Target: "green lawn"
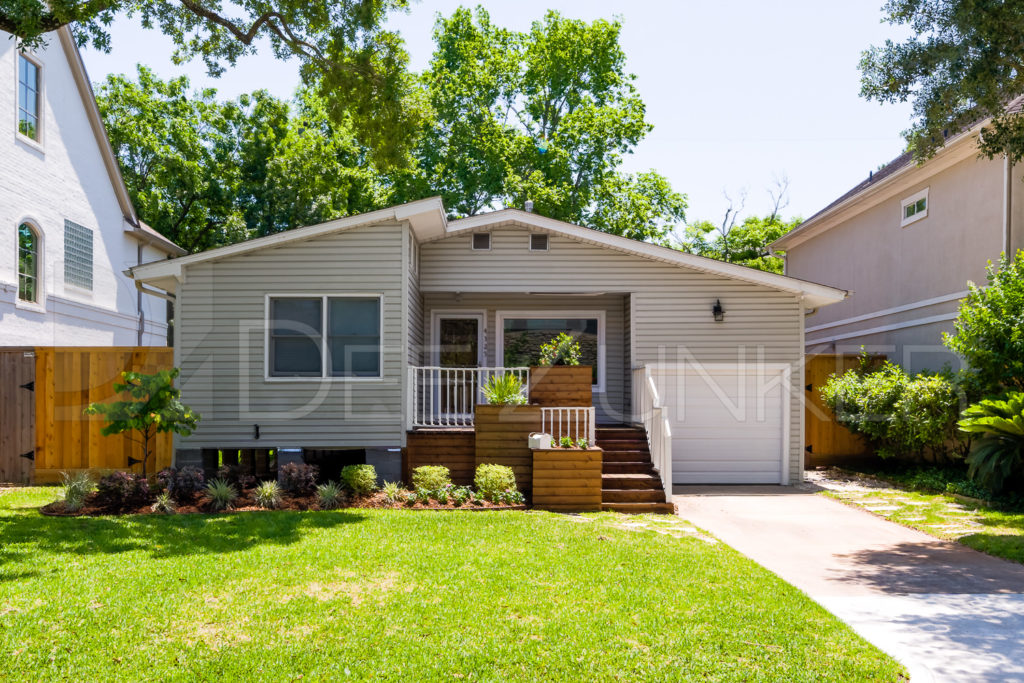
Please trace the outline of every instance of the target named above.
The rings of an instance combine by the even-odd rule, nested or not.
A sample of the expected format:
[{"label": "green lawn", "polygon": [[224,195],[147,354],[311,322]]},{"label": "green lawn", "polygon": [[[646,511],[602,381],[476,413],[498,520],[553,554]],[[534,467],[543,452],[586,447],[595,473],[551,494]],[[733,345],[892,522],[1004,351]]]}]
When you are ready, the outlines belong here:
[{"label": "green lawn", "polygon": [[790,585],[677,518],[597,514],[575,517],[544,513],[360,510],[310,513],[268,512],[218,516],[107,518],[47,518],[34,509],[53,499],[54,488],[0,491],[0,678],[6,680],[336,680],[340,679],[429,680],[898,680],[904,670]]}]

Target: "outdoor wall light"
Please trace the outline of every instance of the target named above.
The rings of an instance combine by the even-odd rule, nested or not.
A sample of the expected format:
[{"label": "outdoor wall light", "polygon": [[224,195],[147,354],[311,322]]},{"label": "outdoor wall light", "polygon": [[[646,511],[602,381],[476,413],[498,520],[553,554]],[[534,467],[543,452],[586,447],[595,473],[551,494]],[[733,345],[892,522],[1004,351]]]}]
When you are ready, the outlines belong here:
[{"label": "outdoor wall light", "polygon": [[715,322],[722,322],[724,319],[724,310],[721,304],[720,300],[716,300],[712,308],[713,317]]}]

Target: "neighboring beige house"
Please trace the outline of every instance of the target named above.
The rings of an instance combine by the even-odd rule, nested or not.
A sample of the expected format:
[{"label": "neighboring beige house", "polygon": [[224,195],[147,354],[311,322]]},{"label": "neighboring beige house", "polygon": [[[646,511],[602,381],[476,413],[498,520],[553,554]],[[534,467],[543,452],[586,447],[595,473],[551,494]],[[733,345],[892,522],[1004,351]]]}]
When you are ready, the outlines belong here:
[{"label": "neighboring beige house", "polygon": [[528,365],[539,343],[563,331],[573,334],[595,366],[592,389],[598,424],[651,426],[652,414],[638,415],[641,405],[661,404],[669,458],[658,470],[671,483],[795,483],[803,477],[803,312],[841,301],[845,291],[700,257],[515,210],[502,210],[448,223],[441,200],[429,199],[131,269],[135,279],[176,296],[175,352],[184,399],[203,416],[197,432],[177,440],[179,462],[191,459],[203,448],[360,449],[378,469],[394,473],[409,430],[471,426],[480,384],[492,373]]},{"label": "neighboring beige house", "polygon": [[979,157],[977,143],[982,123],[950,139],[941,151],[921,166],[914,163],[909,153],[898,157],[772,245],[773,250],[785,251],[786,275],[831,285],[851,292],[846,301],[808,315],[805,340],[807,353],[857,353],[862,344],[869,352],[884,354],[910,371],[939,370],[946,364],[958,369],[961,360],[942,345],[942,332],[952,330],[959,302],[966,294],[968,280],[984,285],[987,262],[1024,246],[1024,172],[1001,159]]}]

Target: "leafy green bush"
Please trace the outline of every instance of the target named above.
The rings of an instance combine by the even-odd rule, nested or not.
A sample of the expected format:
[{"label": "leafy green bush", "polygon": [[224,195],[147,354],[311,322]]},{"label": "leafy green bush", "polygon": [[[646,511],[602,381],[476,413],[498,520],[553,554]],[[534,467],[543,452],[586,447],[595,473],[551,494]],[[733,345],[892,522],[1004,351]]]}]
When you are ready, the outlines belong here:
[{"label": "leafy green bush", "polygon": [[344,502],[345,498],[345,494],[341,486],[333,481],[329,481],[317,487],[317,494],[320,508],[325,510],[334,509],[341,506]]},{"label": "leafy green bush", "polygon": [[290,463],[279,468],[278,478],[282,488],[293,495],[302,496],[308,495],[314,492],[317,486],[318,466],[301,463]]},{"label": "leafy green bush", "polygon": [[253,494],[254,500],[258,506],[267,509],[274,509],[280,506],[282,499],[282,495],[281,488],[277,481],[264,481],[257,486]]},{"label": "leafy green bush", "polygon": [[63,501],[65,511],[70,512],[77,512],[83,507],[86,497],[97,487],[86,470],[73,473],[62,472],[62,488],[59,499]]},{"label": "leafy green bush", "polygon": [[447,467],[441,466],[421,466],[414,469],[412,473],[413,488],[423,488],[436,491],[451,485],[450,471]]},{"label": "leafy green bush", "polygon": [[997,265],[989,264],[987,271],[988,286],[981,288],[970,282],[968,296],[961,302],[957,318],[954,324],[955,334],[944,334],[944,344],[963,358],[978,375],[987,394],[998,393],[1004,388],[1020,391],[1024,389],[1024,333],[1021,322],[1024,318],[1024,252],[1018,252],[1017,258],[1011,261],[1004,254]]},{"label": "leafy green bush", "polygon": [[961,390],[948,374],[910,376],[898,366],[886,360],[879,368],[872,370],[863,363],[861,369],[831,376],[821,391],[822,399],[836,416],[837,421],[855,433],[864,436],[874,447],[879,457],[921,457],[929,451],[933,458],[948,457],[950,444],[957,440],[956,423],[961,403]]},{"label": "leafy green bush", "polygon": [[505,373],[501,375],[492,375],[482,389],[484,395],[487,402],[494,405],[526,405],[527,399],[524,393],[521,379],[515,373]]},{"label": "leafy green bush", "polygon": [[229,509],[238,497],[238,493],[235,486],[220,478],[214,478],[207,483],[205,491],[211,506],[215,510],[222,510]]},{"label": "leafy green bush", "polygon": [[494,464],[481,464],[476,469],[474,483],[478,497],[492,502],[498,494],[510,490],[517,490],[514,472],[510,467]]},{"label": "leafy green bush", "polygon": [[984,400],[967,408],[959,424],[960,429],[965,432],[980,435],[967,458],[970,477],[997,492],[1002,490],[1007,482],[1017,479],[1024,473],[1024,393],[1014,391],[1004,400],[994,399]]},{"label": "leafy green bush", "polygon": [[174,514],[177,510],[177,505],[169,492],[165,491],[157,495],[151,507],[152,512],[160,514]]},{"label": "leafy green bush", "polygon": [[340,475],[342,485],[354,495],[366,495],[377,489],[377,477],[375,469],[372,465],[361,464],[359,465],[350,465],[343,468]]},{"label": "leafy green bush", "polygon": [[571,366],[578,366],[581,354],[579,343],[570,335],[566,333],[559,333],[555,338],[540,346],[540,366],[547,366],[564,365]]}]

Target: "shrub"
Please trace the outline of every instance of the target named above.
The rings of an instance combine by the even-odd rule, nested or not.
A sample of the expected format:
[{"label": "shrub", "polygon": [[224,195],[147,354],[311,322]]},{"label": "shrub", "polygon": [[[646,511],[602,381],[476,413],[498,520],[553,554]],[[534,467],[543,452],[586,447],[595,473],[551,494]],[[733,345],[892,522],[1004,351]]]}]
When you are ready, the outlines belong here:
[{"label": "shrub", "polygon": [[298,463],[290,463],[279,468],[279,481],[284,490],[294,495],[302,496],[309,495],[316,490],[317,485],[318,467],[313,465]]},{"label": "shrub", "polygon": [[401,487],[399,483],[393,482],[384,482],[382,489],[385,499],[389,502],[393,503],[398,501],[401,494]]},{"label": "shrub", "polygon": [[970,477],[997,492],[1002,490],[1008,481],[1020,477],[1024,470],[1024,393],[1014,391],[1004,400],[984,400],[967,408],[958,426],[963,432],[981,435],[980,439],[975,443],[967,459]]},{"label": "shrub", "polygon": [[449,497],[450,489],[450,485],[436,490],[434,490],[434,498],[441,504],[447,504]]},{"label": "shrub", "polygon": [[230,508],[237,498],[239,493],[233,485],[221,478],[214,478],[208,482],[205,488],[207,496],[214,510],[224,510]]},{"label": "shrub", "polygon": [[117,471],[102,477],[97,484],[97,494],[107,504],[119,507],[146,504],[150,498],[149,483],[145,477],[122,471]]},{"label": "shrub", "polygon": [[489,404],[498,405],[526,405],[527,399],[524,393],[521,379],[513,373],[505,373],[501,375],[492,375],[482,389],[485,399]]},{"label": "shrub", "polygon": [[151,507],[152,512],[160,514],[172,514],[176,512],[177,508],[175,501],[171,497],[170,493],[165,491],[158,494],[155,499]]},{"label": "shrub", "polygon": [[162,470],[157,474],[157,480],[163,490],[179,501],[185,499],[202,490],[205,484],[205,479],[202,469],[194,466],[185,466],[179,469],[173,467]]},{"label": "shrub", "polygon": [[60,497],[64,504],[64,509],[68,512],[77,512],[83,507],[86,497],[95,489],[95,485],[87,471],[81,471],[74,473],[63,472],[61,475],[62,479],[62,489]]},{"label": "shrub", "polygon": [[540,346],[540,365],[545,366],[566,365],[578,367],[581,353],[579,343],[570,335],[566,333],[560,333],[552,340]]},{"label": "shrub", "polygon": [[344,502],[345,496],[344,492],[339,484],[332,481],[329,481],[317,487],[317,494],[320,508],[325,510],[334,509],[341,506]]},{"label": "shrub", "polygon": [[949,374],[909,376],[898,366],[886,361],[878,369],[869,370],[865,362],[860,369],[832,376],[821,390],[823,400],[836,416],[837,421],[868,440],[881,458],[893,457],[922,456],[929,451],[935,459],[948,455],[949,442],[957,440],[956,423],[961,401],[961,391]]},{"label": "shrub", "polygon": [[232,464],[220,466],[216,473],[217,477],[236,487],[236,489],[241,490],[254,487],[257,483],[256,477],[252,475],[243,473],[242,465]]},{"label": "shrub", "polygon": [[510,467],[494,464],[482,464],[477,467],[474,482],[479,497],[491,501],[498,493],[508,490],[517,490],[514,472]]},{"label": "shrub", "polygon": [[362,464],[360,465],[350,465],[343,468],[341,472],[341,479],[342,485],[354,495],[366,495],[377,489],[377,477],[375,469],[372,465]]},{"label": "shrub", "polygon": [[968,296],[961,302],[954,326],[954,334],[944,334],[944,344],[963,358],[977,374],[987,393],[997,393],[1004,387],[1019,391],[1024,389],[1024,336],[1020,332],[1021,321],[1024,317],[1024,252],[1018,252],[1016,260],[1008,260],[1004,253],[997,266],[989,263],[987,270],[987,286],[983,288],[970,283]]},{"label": "shrub", "polygon": [[263,481],[257,486],[254,492],[254,500],[259,507],[270,509],[274,509],[280,506],[282,501],[281,488],[277,481]]},{"label": "shrub", "polygon": [[436,491],[451,485],[450,471],[447,467],[441,466],[422,466],[414,469],[412,475],[412,480],[414,488],[423,488]]}]

